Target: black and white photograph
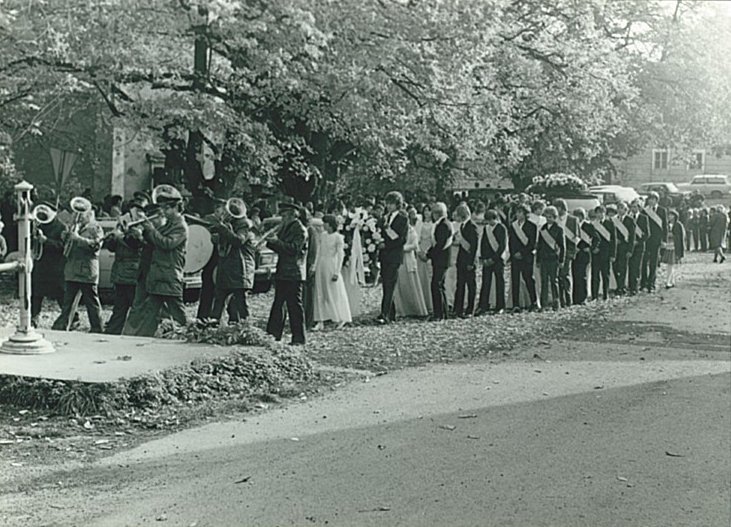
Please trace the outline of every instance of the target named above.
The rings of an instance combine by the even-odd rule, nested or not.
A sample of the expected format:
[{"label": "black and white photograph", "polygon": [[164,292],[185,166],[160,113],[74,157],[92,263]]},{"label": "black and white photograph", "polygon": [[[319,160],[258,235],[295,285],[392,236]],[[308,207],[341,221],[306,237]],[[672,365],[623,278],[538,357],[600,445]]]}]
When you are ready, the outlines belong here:
[{"label": "black and white photograph", "polygon": [[731,10],[731,0],[0,0],[0,525],[8,527],[370,527],[726,527],[731,525],[731,259]]}]

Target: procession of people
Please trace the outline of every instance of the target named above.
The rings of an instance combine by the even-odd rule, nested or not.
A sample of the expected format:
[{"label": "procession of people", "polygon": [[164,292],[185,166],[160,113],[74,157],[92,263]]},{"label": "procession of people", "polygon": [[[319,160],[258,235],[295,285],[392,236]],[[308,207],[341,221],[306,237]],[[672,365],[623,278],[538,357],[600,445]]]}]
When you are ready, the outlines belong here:
[{"label": "procession of people", "polygon": [[[66,331],[78,326],[77,306],[83,303],[93,332],[154,337],[161,320],[169,318],[182,325],[189,324],[183,303],[184,271],[190,222],[198,222],[208,228],[215,249],[203,273],[203,286],[196,324],[217,326],[226,313],[230,325],[249,319],[247,296],[253,287],[257,252],[265,246],[278,255],[274,284],[274,297],[265,330],[280,341],[288,319],[292,345],[305,344],[307,331],[322,331],[329,323],[339,330],[361,313],[362,287],[381,284],[382,299],[375,323],[386,325],[404,317],[438,320],[561,308],[618,295],[656,291],[658,267],[666,265],[664,288],[676,286],[678,264],[694,243],[704,247],[702,239],[694,234],[703,215],[664,207],[656,192],[630,203],[618,202],[588,210],[579,208],[569,212],[565,199],[545,200],[525,194],[498,196],[488,202],[461,200],[451,214],[446,202],[407,204],[400,192],[388,192],[382,201],[349,208],[339,201],[326,210],[285,200],[277,206],[282,220],[271,230],[262,234],[258,210],[251,214],[242,198],[221,199],[215,213],[201,218],[184,212],[182,194],[172,185],[160,185],[151,196],[141,192],[120,205],[119,226],[105,236],[86,197],[73,198],[65,224],[54,204],[43,202],[44,219],[34,229],[35,258],[31,310],[33,324],[37,326],[44,299],[54,300],[62,310],[52,328]],[[111,278],[115,290],[111,317],[103,324],[98,289],[99,253],[103,246],[115,255]],[[709,235],[705,247],[714,251],[714,261],[723,263],[728,234],[728,216],[720,204],[709,218]]]}]

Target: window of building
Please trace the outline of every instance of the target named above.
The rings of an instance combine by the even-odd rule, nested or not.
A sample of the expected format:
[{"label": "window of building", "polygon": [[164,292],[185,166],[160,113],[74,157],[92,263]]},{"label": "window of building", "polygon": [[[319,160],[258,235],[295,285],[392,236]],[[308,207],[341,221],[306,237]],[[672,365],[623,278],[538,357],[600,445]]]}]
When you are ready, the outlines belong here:
[{"label": "window of building", "polygon": [[701,150],[697,151],[693,151],[688,167],[689,170],[703,170],[705,163],[705,152]]},{"label": "window of building", "polygon": [[653,170],[666,170],[668,167],[669,154],[668,150],[653,150],[653,164],[652,166]]}]

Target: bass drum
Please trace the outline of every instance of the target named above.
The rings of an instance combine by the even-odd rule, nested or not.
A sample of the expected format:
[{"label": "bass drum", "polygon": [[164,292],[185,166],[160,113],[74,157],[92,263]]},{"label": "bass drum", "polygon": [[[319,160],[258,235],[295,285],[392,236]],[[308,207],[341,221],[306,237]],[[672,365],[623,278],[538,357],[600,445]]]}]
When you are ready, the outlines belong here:
[{"label": "bass drum", "polygon": [[192,224],[188,226],[189,233],[186,248],[186,258],[184,272],[188,274],[195,274],[202,270],[212,256],[214,247],[208,229],[200,225]]}]

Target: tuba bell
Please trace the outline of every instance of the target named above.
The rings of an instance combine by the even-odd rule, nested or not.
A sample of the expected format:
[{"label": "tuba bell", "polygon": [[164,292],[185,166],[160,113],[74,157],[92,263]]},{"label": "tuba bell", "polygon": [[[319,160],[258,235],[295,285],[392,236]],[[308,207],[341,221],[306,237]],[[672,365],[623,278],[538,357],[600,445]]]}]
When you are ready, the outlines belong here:
[{"label": "tuba bell", "polygon": [[31,214],[32,219],[38,224],[44,225],[51,223],[55,218],[58,213],[49,206],[42,203],[37,205],[32,209]]},{"label": "tuba bell", "polygon": [[68,258],[74,245],[73,240],[68,236],[72,233],[78,233],[80,226],[81,216],[93,209],[92,203],[88,199],[78,196],[71,199],[70,204],[71,211],[73,212],[73,222],[66,232],[66,240],[64,244],[64,257]]},{"label": "tuba bell", "polygon": [[224,209],[230,220],[231,219],[241,219],[247,216],[247,208],[245,202],[240,198],[232,197],[227,200]]}]

